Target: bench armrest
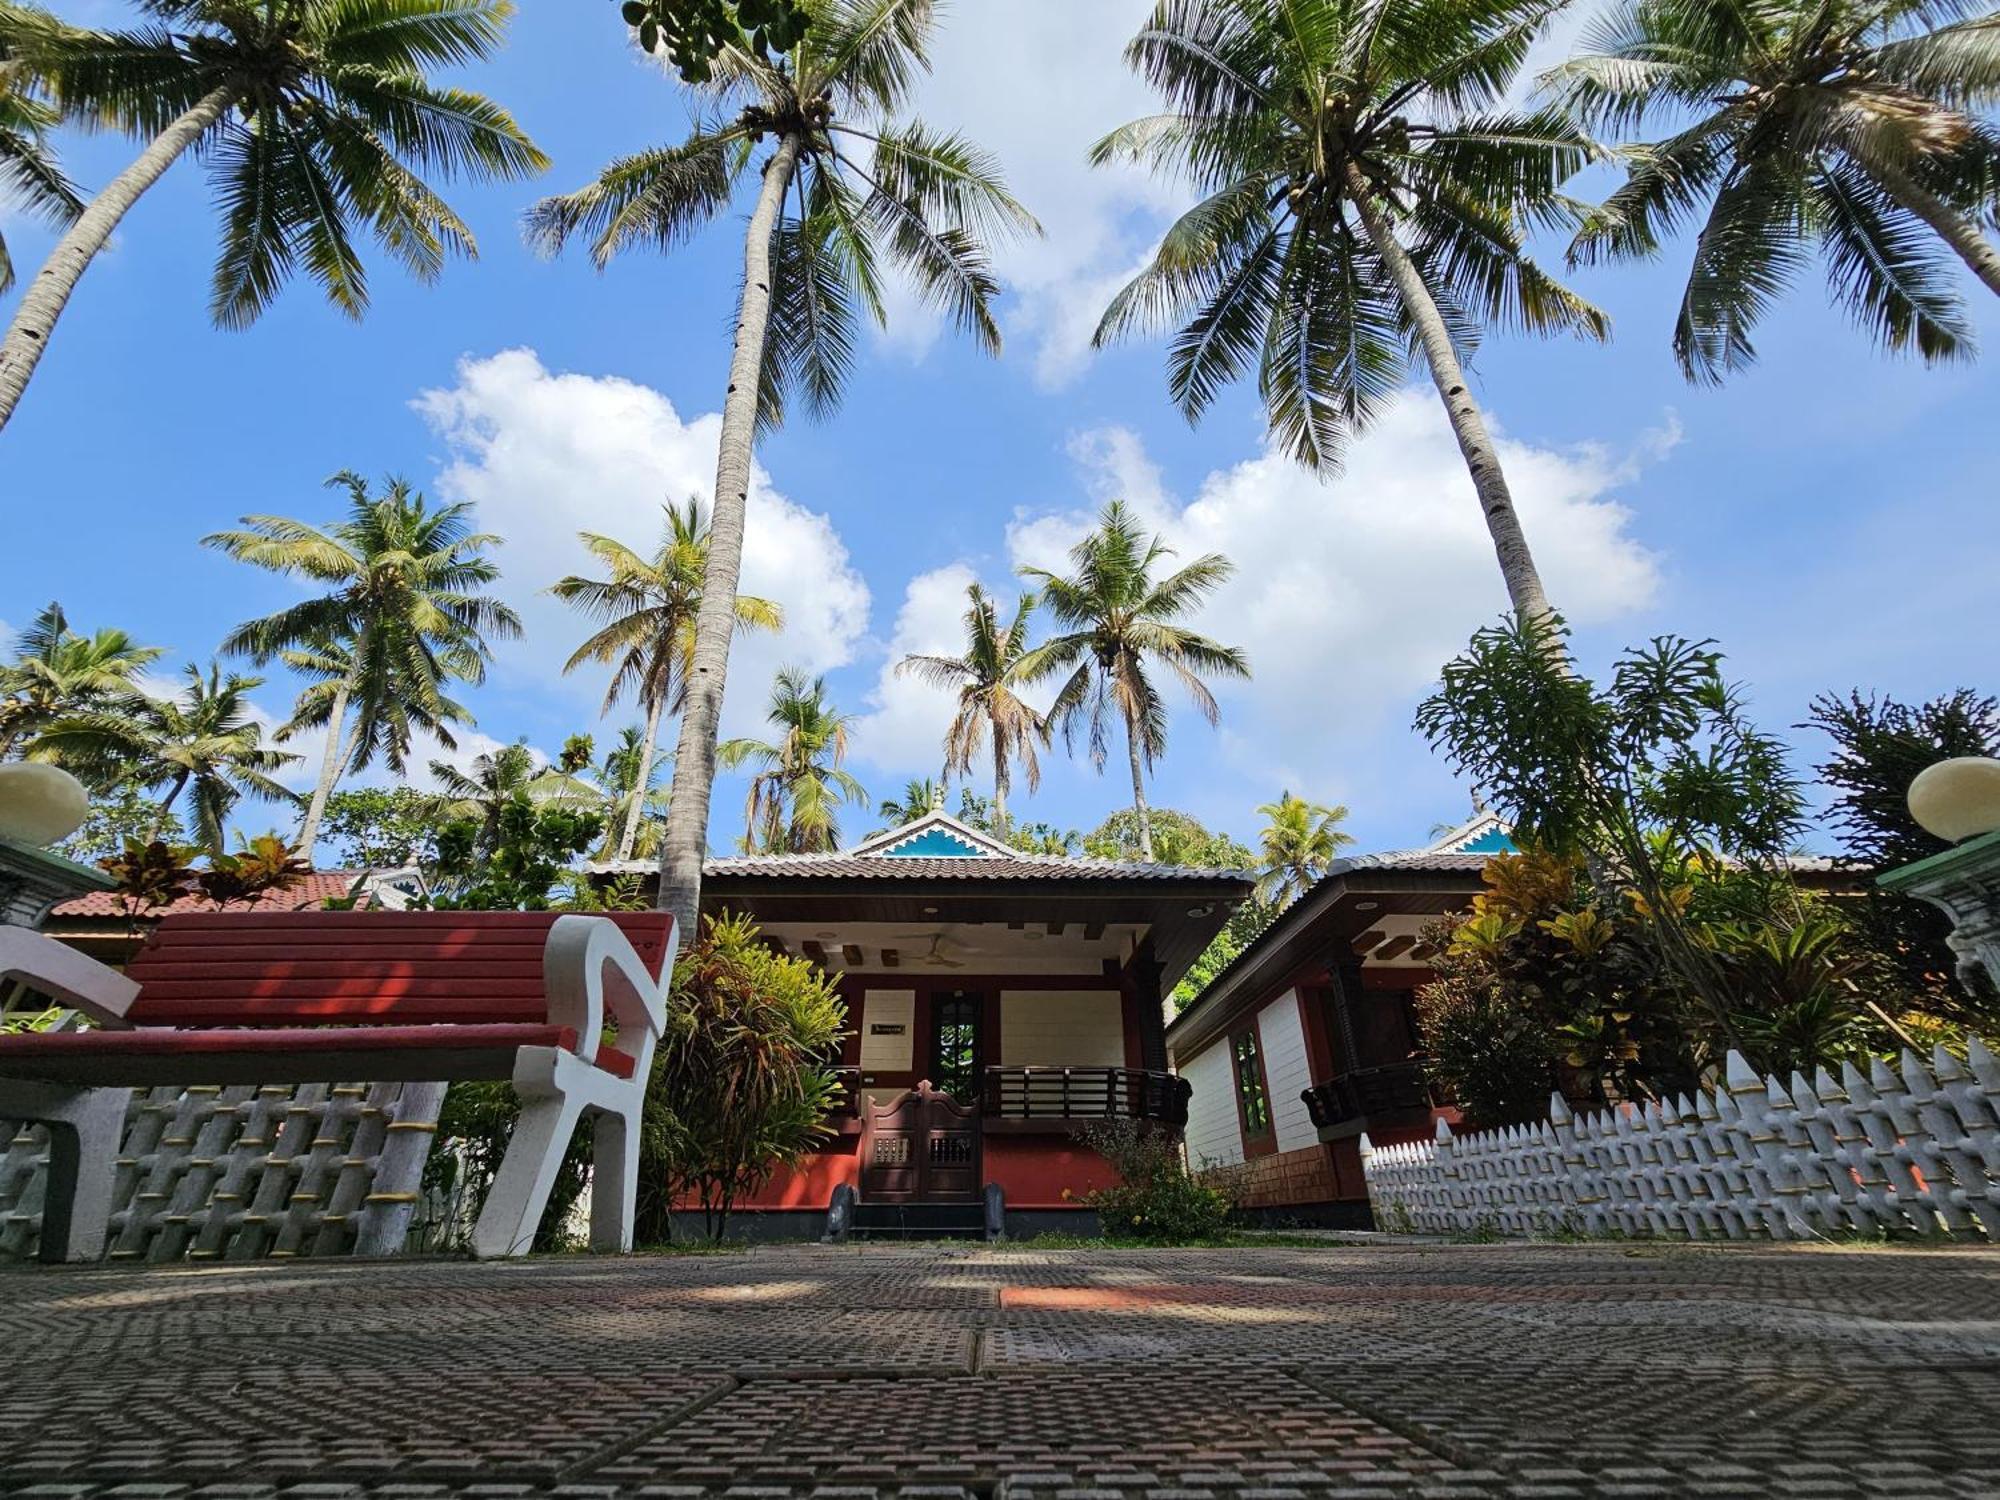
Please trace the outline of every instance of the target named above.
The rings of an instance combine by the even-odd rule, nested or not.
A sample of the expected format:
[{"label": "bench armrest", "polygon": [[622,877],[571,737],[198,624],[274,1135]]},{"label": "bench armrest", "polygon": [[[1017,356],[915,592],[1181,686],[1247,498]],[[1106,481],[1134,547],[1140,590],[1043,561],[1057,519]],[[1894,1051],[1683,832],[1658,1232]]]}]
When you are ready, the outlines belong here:
[{"label": "bench armrest", "polygon": [[129,1026],[124,1016],[139,993],[140,986],[119,972],[50,937],[24,927],[0,925],[0,984],[16,980],[82,1013],[100,1026],[123,1029]]},{"label": "bench armrest", "polygon": [[617,924],[604,917],[566,913],[555,921],[545,948],[544,971],[550,1022],[576,1030],[580,1056],[594,1061],[608,1011],[622,1038],[657,1038],[664,1028],[666,991],[670,987],[678,933],[669,937],[660,977],[656,981]]}]

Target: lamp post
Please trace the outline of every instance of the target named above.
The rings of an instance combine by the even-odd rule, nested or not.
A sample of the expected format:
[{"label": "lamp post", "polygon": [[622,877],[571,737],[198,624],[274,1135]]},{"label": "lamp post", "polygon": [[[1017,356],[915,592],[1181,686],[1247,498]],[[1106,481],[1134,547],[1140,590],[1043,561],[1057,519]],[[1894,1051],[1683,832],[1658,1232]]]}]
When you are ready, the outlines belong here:
[{"label": "lamp post", "polygon": [[1881,875],[1876,882],[1881,888],[1920,899],[1947,913],[1955,927],[1948,941],[1959,956],[1961,973],[1968,976],[1982,964],[1996,986],[2000,986],[2000,761],[1979,756],[1945,760],[1925,769],[1911,784],[1908,806],[1919,825],[1956,844],[1953,848]]},{"label": "lamp post", "polygon": [[51,765],[29,762],[0,764],[0,924],[36,929],[57,902],[94,890],[109,890],[116,884],[103,873],[49,852],[46,846],[66,837],[82,824],[89,810],[84,789],[69,773]]}]

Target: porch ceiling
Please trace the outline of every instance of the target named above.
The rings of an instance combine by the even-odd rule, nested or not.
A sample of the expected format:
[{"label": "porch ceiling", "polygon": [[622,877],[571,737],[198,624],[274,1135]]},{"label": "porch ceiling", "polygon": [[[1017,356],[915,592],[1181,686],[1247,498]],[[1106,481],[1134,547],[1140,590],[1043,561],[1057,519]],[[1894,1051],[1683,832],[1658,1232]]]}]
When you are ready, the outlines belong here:
[{"label": "porch ceiling", "polygon": [[961,974],[982,977],[1015,975],[1101,977],[1106,959],[1123,965],[1146,930],[1138,923],[1067,923],[945,922],[929,918],[911,922],[767,922],[763,934],[782,942],[789,953],[809,957],[831,969],[850,972],[905,974],[935,978]]}]

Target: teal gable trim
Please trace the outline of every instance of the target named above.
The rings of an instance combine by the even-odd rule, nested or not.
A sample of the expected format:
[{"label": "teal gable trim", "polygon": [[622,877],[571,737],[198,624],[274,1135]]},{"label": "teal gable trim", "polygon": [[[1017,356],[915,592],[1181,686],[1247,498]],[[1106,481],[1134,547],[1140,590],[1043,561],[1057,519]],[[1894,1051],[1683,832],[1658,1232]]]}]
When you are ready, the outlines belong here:
[{"label": "teal gable trim", "polygon": [[988,852],[944,829],[933,827],[908,842],[881,852],[878,857],[945,858],[963,857],[984,858],[992,857]]},{"label": "teal gable trim", "polygon": [[1517,852],[1516,847],[1507,833],[1500,828],[1493,828],[1471,841],[1460,846],[1456,852],[1472,854],[1492,854]]}]

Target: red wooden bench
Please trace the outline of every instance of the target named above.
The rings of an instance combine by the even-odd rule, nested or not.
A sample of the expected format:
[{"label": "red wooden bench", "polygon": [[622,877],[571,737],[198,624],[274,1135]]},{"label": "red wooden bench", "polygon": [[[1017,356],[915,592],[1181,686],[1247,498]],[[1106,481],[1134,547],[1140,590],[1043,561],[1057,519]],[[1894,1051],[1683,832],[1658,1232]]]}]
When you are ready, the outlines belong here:
[{"label": "red wooden bench", "polygon": [[[17,977],[74,1005],[99,1024],[90,1031],[0,1037],[0,1118],[40,1118],[72,1134],[88,1113],[96,1138],[107,1130],[110,1110],[97,1091],[170,1083],[274,1083],[511,1079],[523,1102],[522,1116],[472,1238],[479,1256],[526,1253],[574,1127],[586,1110],[595,1116],[592,1248],[629,1250],[636,1185],[638,1125],[676,946],[672,917],[652,912],[603,917],[541,913],[288,913],[178,916],[164,919],[122,976],[21,928],[0,930],[0,978]],[[59,1142],[57,1158],[94,1156],[60,1175],[52,1162],[42,1257],[94,1259],[90,1221],[100,1241],[115,1144]]]}]

